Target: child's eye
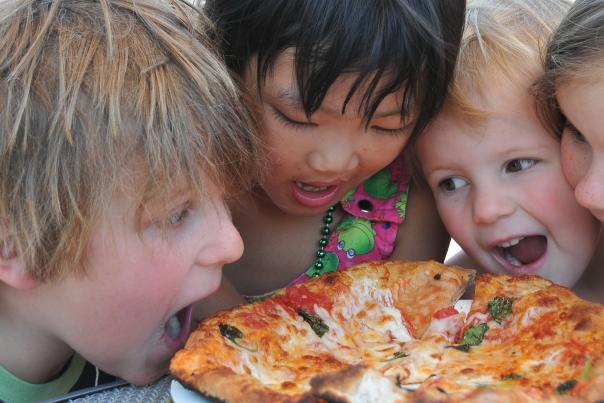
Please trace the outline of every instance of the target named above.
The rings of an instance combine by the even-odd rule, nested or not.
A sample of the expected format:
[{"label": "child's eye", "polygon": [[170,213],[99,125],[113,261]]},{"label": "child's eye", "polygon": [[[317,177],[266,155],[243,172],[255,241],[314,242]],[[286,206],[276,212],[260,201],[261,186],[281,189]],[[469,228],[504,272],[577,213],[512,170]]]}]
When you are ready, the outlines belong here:
[{"label": "child's eye", "polygon": [[310,122],[303,122],[292,119],[276,108],[271,106],[271,110],[276,119],[286,126],[292,127],[297,129],[301,129],[310,128],[318,126],[316,123]]},{"label": "child's eye", "polygon": [[177,226],[183,222],[185,220],[189,213],[189,208],[183,208],[176,211],[170,213],[167,219],[167,222],[169,226]]},{"label": "child's eye", "polygon": [[412,125],[405,125],[399,128],[387,128],[376,126],[371,126],[371,128],[379,132],[389,135],[401,135],[407,133],[411,126]]},{"label": "child's eye", "polygon": [[575,140],[579,142],[585,143],[587,141],[581,132],[572,124],[568,121],[566,121],[566,122],[563,129],[563,133],[569,133],[573,138]]},{"label": "child's eye", "polygon": [[508,162],[505,167],[505,171],[509,173],[519,172],[528,169],[537,164],[537,160],[533,159],[516,159]]},{"label": "child's eye", "polygon": [[468,183],[464,179],[457,177],[451,177],[445,179],[440,182],[439,181],[438,187],[442,190],[446,192],[453,192],[457,190],[462,187],[466,186]]}]

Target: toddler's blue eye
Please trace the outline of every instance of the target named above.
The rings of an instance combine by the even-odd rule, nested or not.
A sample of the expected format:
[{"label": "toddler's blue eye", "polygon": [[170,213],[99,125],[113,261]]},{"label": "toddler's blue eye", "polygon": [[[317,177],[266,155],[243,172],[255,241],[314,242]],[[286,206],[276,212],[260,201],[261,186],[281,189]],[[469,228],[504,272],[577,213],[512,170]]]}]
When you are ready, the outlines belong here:
[{"label": "toddler's blue eye", "polygon": [[506,164],[505,168],[506,172],[519,172],[530,168],[536,164],[538,162],[534,159],[517,159],[510,161]]},{"label": "toddler's blue eye", "polygon": [[438,187],[442,190],[446,192],[453,192],[467,185],[467,181],[461,178],[457,177],[452,177],[442,180],[438,185]]}]

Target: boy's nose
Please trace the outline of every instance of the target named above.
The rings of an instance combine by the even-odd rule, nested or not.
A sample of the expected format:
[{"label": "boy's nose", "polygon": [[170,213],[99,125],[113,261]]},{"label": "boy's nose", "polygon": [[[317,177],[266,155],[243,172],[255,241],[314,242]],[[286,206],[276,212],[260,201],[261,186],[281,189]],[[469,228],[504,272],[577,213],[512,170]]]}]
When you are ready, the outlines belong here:
[{"label": "boy's nose", "polygon": [[213,241],[209,247],[203,249],[198,257],[198,263],[202,266],[220,266],[235,262],[242,256],[244,247],[242,238],[232,222],[229,214],[225,212],[217,226],[215,232],[211,234]]},{"label": "boy's nose", "polygon": [[325,174],[332,174],[336,175],[353,171],[358,167],[360,160],[358,153],[352,144],[333,142],[332,143],[322,144],[321,147],[313,150],[307,155],[307,163],[315,171]]},{"label": "boy's nose", "polygon": [[495,223],[499,219],[509,216],[515,211],[515,202],[502,190],[499,191],[490,186],[490,188],[475,192],[473,199],[472,211],[474,222],[480,225],[487,225]]}]

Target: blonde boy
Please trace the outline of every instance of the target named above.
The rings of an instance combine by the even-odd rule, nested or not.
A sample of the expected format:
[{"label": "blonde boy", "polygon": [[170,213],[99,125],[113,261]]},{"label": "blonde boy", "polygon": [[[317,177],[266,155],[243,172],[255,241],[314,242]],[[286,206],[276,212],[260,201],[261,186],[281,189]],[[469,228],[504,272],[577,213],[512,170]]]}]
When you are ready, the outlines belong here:
[{"label": "blonde boy", "polygon": [[192,304],[212,293],[219,286],[222,265],[240,258],[243,244],[223,203],[223,196],[246,185],[243,179],[255,177],[251,157],[256,152],[255,121],[238,100],[239,96],[219,58],[214,53],[201,29],[208,26],[201,14],[181,0],[22,0],[0,2],[0,269],[0,401],[36,401],[67,392],[77,381],[86,359],[102,370],[137,384],[149,383],[163,374],[173,353],[184,344],[189,332]]},{"label": "blonde boy", "polygon": [[454,262],[492,272],[516,275],[537,274],[568,287],[577,285],[596,248],[599,226],[587,210],[578,205],[561,171],[559,143],[537,116],[535,99],[530,92],[531,84],[542,71],[541,60],[542,51],[549,37],[571,5],[564,0],[475,0],[468,3],[465,29],[452,89],[444,110],[415,145],[423,174],[432,190],[442,219],[449,232],[469,257]]}]

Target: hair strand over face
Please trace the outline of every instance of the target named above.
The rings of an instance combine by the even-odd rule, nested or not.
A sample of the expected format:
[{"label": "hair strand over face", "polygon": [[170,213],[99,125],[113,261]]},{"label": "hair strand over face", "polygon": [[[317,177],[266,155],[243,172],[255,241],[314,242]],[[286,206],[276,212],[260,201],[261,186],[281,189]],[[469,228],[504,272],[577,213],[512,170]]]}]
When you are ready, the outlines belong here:
[{"label": "hair strand over face", "polygon": [[150,197],[165,194],[167,189],[183,179],[201,199],[210,181],[224,195],[246,188],[257,174],[254,158],[261,158],[261,144],[256,138],[257,124],[251,113],[241,102],[239,92],[206,36],[212,26],[196,8],[182,0],[18,0],[0,4],[0,197],[1,234],[12,232],[29,272],[38,280],[49,280],[59,275],[82,270],[87,241],[95,224],[116,192],[133,186],[132,178],[149,178],[135,185],[141,204]]}]

